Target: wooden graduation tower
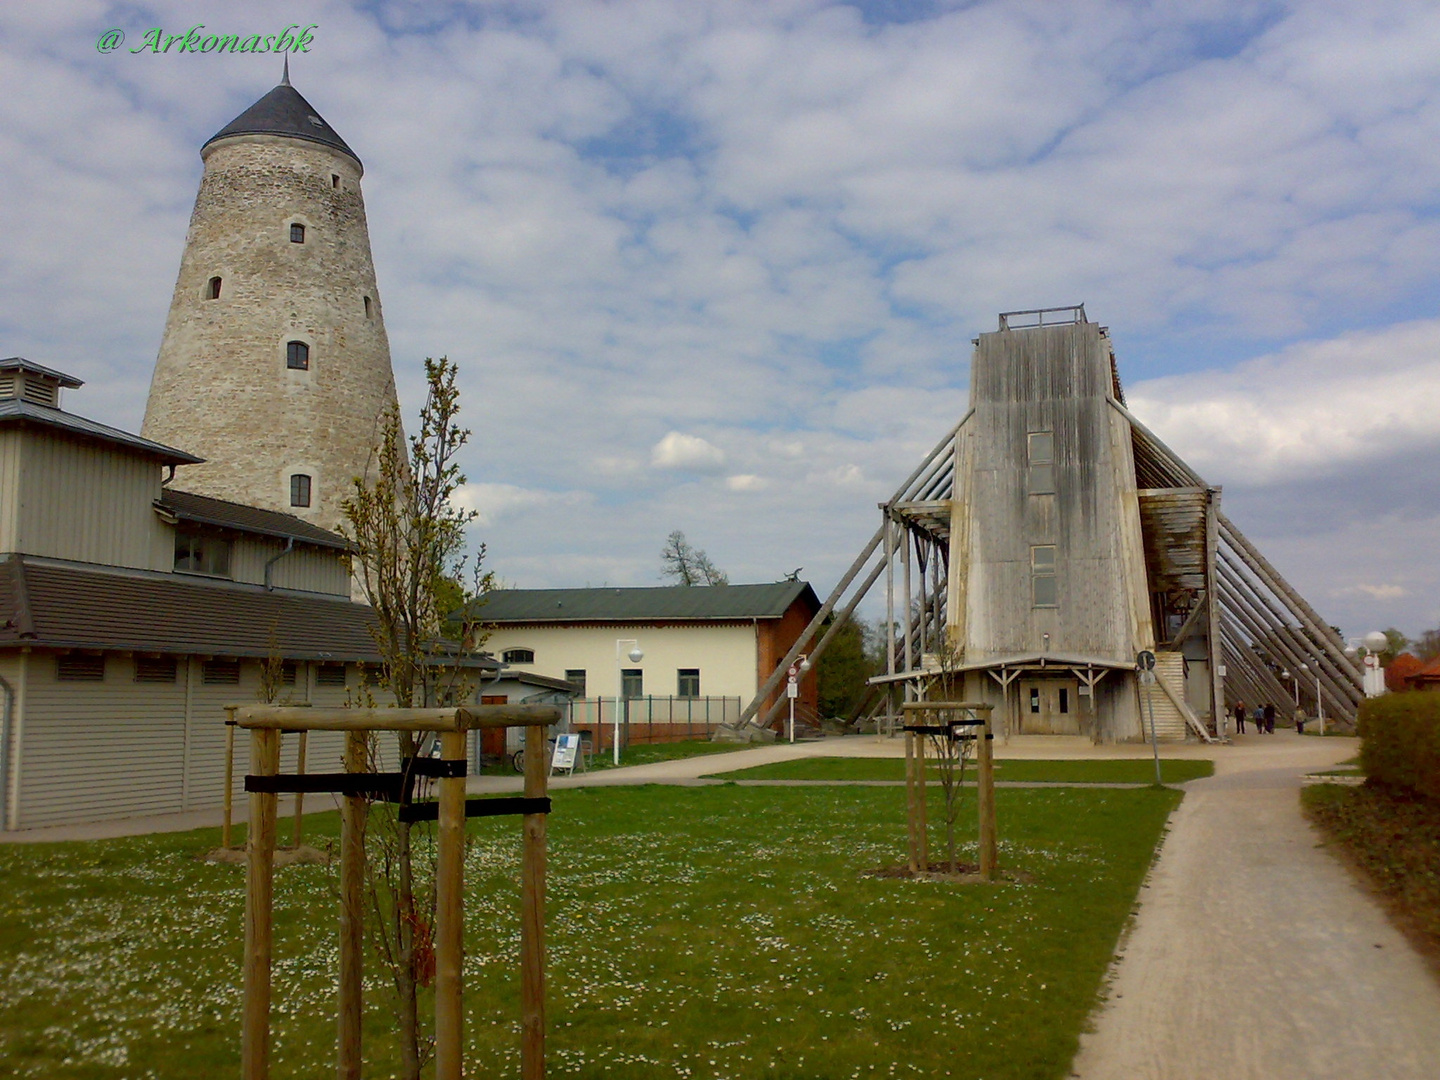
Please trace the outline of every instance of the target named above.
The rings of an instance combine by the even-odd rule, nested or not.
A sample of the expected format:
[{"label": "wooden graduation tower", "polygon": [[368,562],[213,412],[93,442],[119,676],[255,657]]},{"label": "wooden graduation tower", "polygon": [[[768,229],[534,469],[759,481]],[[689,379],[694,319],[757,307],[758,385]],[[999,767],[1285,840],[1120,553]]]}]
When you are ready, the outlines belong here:
[{"label": "wooden graduation tower", "polygon": [[[1286,704],[1295,688],[1313,714],[1317,672],[1326,716],[1352,721],[1362,694],[1359,674],[1335,633],[1220,511],[1220,489],[1208,484],[1127,410],[1109,334],[1078,306],[1001,314],[998,329],[974,339],[970,409],[881,509],[882,524],[791,652],[822,652],[830,635],[817,637],[830,613],[849,614],[884,576],[887,620],[894,628],[886,666],[866,707],[891,718],[935,669],[948,638],[954,694],[995,705],[995,728],[1002,734],[1076,734],[1107,742],[1146,739],[1152,707],[1159,738],[1223,737],[1227,702]],[[1157,681],[1144,690],[1136,674],[1139,651],[1155,651]],[[773,687],[765,685],[743,718],[764,724],[760,704]]]}]

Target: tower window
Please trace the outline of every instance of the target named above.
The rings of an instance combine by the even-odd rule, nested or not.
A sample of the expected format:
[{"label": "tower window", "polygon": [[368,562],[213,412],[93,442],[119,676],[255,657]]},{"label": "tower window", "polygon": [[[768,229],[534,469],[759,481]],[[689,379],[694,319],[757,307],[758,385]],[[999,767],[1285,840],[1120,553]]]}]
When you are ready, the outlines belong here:
[{"label": "tower window", "polygon": [[290,226],[290,242],[297,244],[303,244],[305,241],[305,225],[298,223],[292,223]]},{"label": "tower window", "polygon": [[1054,545],[1044,545],[1031,547],[1032,593],[1032,603],[1034,607],[1057,607],[1056,574],[1056,549]]},{"label": "tower window", "polygon": [[295,507],[310,507],[312,495],[312,477],[306,474],[292,474],[290,478],[290,506]]},{"label": "tower window", "polygon": [[287,368],[295,370],[309,370],[309,346],[303,341],[288,341],[286,349]]},{"label": "tower window", "polygon": [[364,296],[363,300],[365,317],[369,320],[372,316],[372,299],[368,296]]},{"label": "tower window", "polygon": [[213,300],[219,299],[221,295],[222,283],[222,278],[218,276],[214,276],[209,279],[207,290],[207,298]]},{"label": "tower window", "polygon": [[1049,431],[1028,432],[1027,439],[1028,477],[1028,490],[1030,494],[1053,494],[1055,490],[1054,467],[1054,445],[1053,432]]},{"label": "tower window", "polygon": [[332,174],[331,177],[333,189],[339,189],[340,185],[340,178],[338,174]]}]

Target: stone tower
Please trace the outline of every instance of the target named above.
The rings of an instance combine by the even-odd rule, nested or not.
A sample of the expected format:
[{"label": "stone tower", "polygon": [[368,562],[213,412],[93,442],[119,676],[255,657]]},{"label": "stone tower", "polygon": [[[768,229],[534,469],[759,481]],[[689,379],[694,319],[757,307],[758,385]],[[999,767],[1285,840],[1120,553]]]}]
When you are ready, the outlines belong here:
[{"label": "stone tower", "polygon": [[290,84],[287,77],[207,142],[201,152],[204,168],[141,429],[146,437],[193,452],[207,460],[180,469],[175,487],[214,497],[294,514],[333,530],[352,479],[365,471],[378,431],[377,419],[397,398],[374,272],[360,182],[364,167],[349,146]]}]

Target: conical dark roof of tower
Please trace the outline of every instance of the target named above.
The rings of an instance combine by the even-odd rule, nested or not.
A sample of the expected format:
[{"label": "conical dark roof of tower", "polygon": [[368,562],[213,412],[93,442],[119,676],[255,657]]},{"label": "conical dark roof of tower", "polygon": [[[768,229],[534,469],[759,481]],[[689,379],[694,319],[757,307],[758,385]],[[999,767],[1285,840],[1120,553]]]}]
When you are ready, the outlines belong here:
[{"label": "conical dark roof of tower", "polygon": [[227,137],[248,134],[269,134],[295,138],[322,144],[345,153],[359,163],[358,156],[298,91],[287,82],[276,86],[206,142],[205,146]]}]

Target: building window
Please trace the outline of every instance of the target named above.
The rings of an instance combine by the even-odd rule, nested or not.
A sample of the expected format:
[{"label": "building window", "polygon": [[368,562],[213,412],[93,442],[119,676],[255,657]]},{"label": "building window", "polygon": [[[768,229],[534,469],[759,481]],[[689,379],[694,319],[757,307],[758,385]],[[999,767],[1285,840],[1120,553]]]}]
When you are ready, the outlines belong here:
[{"label": "building window", "polygon": [[1070,711],[1069,698],[1069,688],[1061,687],[1058,691],[1059,714],[1068,714]]},{"label": "building window", "polygon": [[1054,464],[1054,445],[1053,432],[1047,431],[1028,432],[1027,439],[1028,488],[1029,494],[1049,494],[1055,492]]},{"label": "building window", "polygon": [[643,676],[642,669],[622,669],[621,676],[621,693],[623,698],[628,699],[639,698],[643,696]]},{"label": "building window", "polygon": [[346,677],[346,670],[344,664],[321,664],[316,673],[316,682],[318,686],[343,687],[347,686]]},{"label": "building window", "polygon": [[240,662],[236,660],[209,660],[202,663],[202,683],[208,685],[238,685],[240,681]]},{"label": "building window", "polygon": [[297,682],[298,667],[296,662],[292,661],[283,661],[281,667],[281,684],[285,686],[295,686]]},{"label": "building window", "polygon": [[1056,572],[1056,548],[1052,545],[1044,545],[1031,547],[1032,603],[1034,607],[1057,607]]},{"label": "building window", "polygon": [[312,478],[306,474],[292,474],[290,478],[290,506],[306,508],[311,507],[312,489]]},{"label": "building window", "polygon": [[206,294],[208,299],[213,300],[219,299],[221,295],[222,285],[222,279],[218,276],[214,276],[209,279]]},{"label": "building window", "polygon": [[372,299],[368,296],[364,296],[363,299],[364,311],[366,319],[372,319]]},{"label": "building window", "polygon": [[292,223],[290,226],[290,242],[297,244],[303,244],[305,241],[305,225],[298,223]]},{"label": "building window", "polygon": [[565,681],[569,682],[578,686],[581,698],[585,696],[586,688],[587,673],[585,669],[567,669],[565,672]]},{"label": "building window", "polygon": [[698,698],[700,694],[700,669],[677,669],[677,696],[683,698]]},{"label": "building window", "polygon": [[175,683],[177,678],[177,660],[172,657],[153,658],[135,657],[134,681],[138,683]]},{"label": "building window", "polygon": [[105,663],[105,655],[64,654],[57,657],[56,681],[102,681],[104,677]]},{"label": "building window", "polygon": [[1031,688],[1029,692],[1029,710],[1031,714],[1039,714],[1041,710],[1040,703],[1040,692],[1038,688]]},{"label": "building window", "polygon": [[286,343],[286,358],[287,368],[295,370],[309,370],[309,346],[306,342],[293,340]]},{"label": "building window", "polygon": [[338,174],[332,174],[331,177],[333,189],[339,189],[340,185],[340,178]]},{"label": "building window", "polygon": [[508,664],[534,664],[535,656],[533,649],[523,648],[514,648],[503,651],[502,660]]},{"label": "building window", "polygon": [[174,569],[178,572],[202,574],[219,577],[228,577],[230,573],[231,541],[217,536],[190,532],[177,531],[176,536]]}]

